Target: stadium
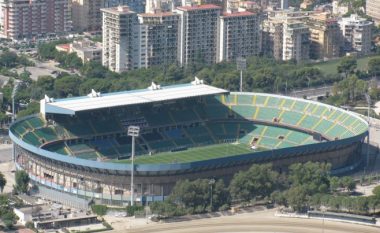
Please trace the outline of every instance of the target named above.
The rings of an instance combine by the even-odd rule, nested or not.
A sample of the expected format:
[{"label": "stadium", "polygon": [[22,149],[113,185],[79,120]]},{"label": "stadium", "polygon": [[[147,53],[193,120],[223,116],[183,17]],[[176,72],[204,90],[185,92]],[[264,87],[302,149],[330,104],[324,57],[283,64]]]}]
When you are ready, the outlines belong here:
[{"label": "stadium", "polygon": [[[169,194],[176,181],[181,179],[212,178],[223,178],[227,180],[240,170],[246,169],[255,163],[272,163],[275,169],[283,173],[290,164],[297,162],[318,161],[331,163],[335,173],[346,172],[355,168],[362,162],[361,147],[368,134],[368,125],[364,119],[348,111],[313,101],[269,94],[255,93],[236,93],[204,84],[200,79],[187,84],[175,85],[162,87],[154,84],[146,89],[103,94],[93,91],[87,96],[62,99],[53,99],[46,96],[41,102],[40,113],[18,119],[11,125],[9,133],[14,143],[14,158],[18,169],[24,169],[41,192],[50,199],[62,202],[68,201],[73,206],[79,200],[83,200],[110,205],[127,205],[132,195],[135,201],[143,203],[162,200]],[[134,160],[134,195],[130,193],[131,161],[131,138],[127,132],[128,126],[140,126],[140,131],[135,146],[136,156]]]}]

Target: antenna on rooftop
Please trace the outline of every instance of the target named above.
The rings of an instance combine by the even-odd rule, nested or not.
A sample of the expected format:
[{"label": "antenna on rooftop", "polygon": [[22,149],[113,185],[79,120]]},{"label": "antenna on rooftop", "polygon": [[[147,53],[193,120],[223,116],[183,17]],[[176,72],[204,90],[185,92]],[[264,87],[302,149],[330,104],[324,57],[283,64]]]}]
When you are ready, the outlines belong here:
[{"label": "antenna on rooftop", "polygon": [[199,79],[199,78],[195,76],[194,82],[193,80],[191,83],[191,84],[195,85],[199,85],[204,83],[204,81]]},{"label": "antenna on rooftop", "polygon": [[148,87],[148,89],[153,90],[157,90],[161,89],[161,86],[156,84],[153,82],[152,81],[151,86]]},{"label": "antenna on rooftop", "polygon": [[44,98],[45,102],[48,103],[54,102],[54,98],[50,98],[49,96],[45,95]]},{"label": "antenna on rooftop", "polygon": [[93,88],[91,91],[92,92],[87,95],[87,96],[92,98],[96,97],[100,97],[101,95],[101,93],[100,92],[96,92]]}]

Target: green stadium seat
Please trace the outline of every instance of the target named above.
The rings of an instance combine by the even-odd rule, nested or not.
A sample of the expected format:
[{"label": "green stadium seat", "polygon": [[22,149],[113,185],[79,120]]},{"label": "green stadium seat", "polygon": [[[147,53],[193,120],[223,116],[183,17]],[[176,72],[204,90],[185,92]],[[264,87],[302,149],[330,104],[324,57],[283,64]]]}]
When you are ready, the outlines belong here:
[{"label": "green stadium seat", "polygon": [[35,146],[39,146],[43,143],[41,143],[39,138],[32,132],[27,132],[29,133],[24,134],[23,139],[24,140],[29,143]]}]

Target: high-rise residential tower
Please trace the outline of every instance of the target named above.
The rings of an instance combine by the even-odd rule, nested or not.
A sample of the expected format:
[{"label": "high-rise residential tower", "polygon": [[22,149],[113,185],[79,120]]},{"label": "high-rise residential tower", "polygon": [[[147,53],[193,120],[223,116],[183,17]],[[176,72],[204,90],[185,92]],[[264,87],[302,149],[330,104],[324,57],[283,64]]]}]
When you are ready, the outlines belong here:
[{"label": "high-rise residential tower", "polygon": [[120,5],[125,5],[129,7],[129,9],[137,13],[144,13],[145,9],[146,0],[72,0],[72,11],[73,29],[76,31],[96,31],[101,30],[102,22],[102,14],[100,10],[102,8],[107,8],[116,7]]},{"label": "high-rise residential tower", "polygon": [[102,63],[111,70],[117,72],[122,72],[137,68],[138,64],[136,59],[138,56],[138,23],[137,14],[129,9],[127,6],[120,6],[118,7],[100,9],[103,13],[103,29],[102,33],[103,37],[103,50]]},{"label": "high-rise residential tower", "polygon": [[69,0],[31,0],[27,1],[23,0],[0,0],[0,24],[2,36],[11,39],[18,40],[26,38],[31,39],[39,37],[43,37],[50,34],[64,34],[71,31],[71,17],[69,5],[70,4]]},{"label": "high-rise residential tower", "polygon": [[138,45],[139,52],[138,53],[138,64],[139,68],[146,68],[157,65],[169,65],[177,62],[178,46],[178,41],[179,17],[177,14],[170,12],[151,12],[138,15],[139,22]]},{"label": "high-rise residential tower", "polygon": [[338,23],[339,23],[340,29],[343,36],[344,44],[344,48],[345,52],[357,52],[361,55],[369,54],[371,49],[372,31],[373,22],[370,21],[355,14],[353,14],[349,17],[341,18]]},{"label": "high-rise residential tower", "polygon": [[204,5],[194,5],[178,7],[176,11],[180,17],[178,58],[180,64],[185,65],[196,62],[202,62],[210,64],[217,62],[217,56],[218,34],[219,24],[218,22],[221,11],[221,7],[210,4]]},{"label": "high-rise residential tower", "polygon": [[241,57],[257,56],[260,52],[260,18],[258,14],[247,11],[240,11],[236,5],[228,5],[227,10],[221,14],[220,19],[219,25],[220,25],[219,35],[218,58],[218,62],[223,61],[234,61],[236,58]]},{"label": "high-rise residential tower", "polygon": [[303,62],[309,60],[309,50],[310,46],[309,35],[309,28],[302,23],[298,22],[285,22],[283,25],[283,60],[294,60],[298,62]]},{"label": "high-rise residential tower", "polygon": [[310,59],[319,59],[339,57],[341,55],[342,39],[341,33],[338,22],[336,18],[330,16],[329,14],[322,13],[310,17],[307,23],[310,31]]}]

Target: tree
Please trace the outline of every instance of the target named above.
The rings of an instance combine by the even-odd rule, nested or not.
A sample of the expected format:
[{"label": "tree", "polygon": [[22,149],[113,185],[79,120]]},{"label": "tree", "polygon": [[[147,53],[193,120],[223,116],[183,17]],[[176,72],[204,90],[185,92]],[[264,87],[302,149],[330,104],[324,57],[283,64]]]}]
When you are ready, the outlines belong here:
[{"label": "tree", "polygon": [[150,204],[150,208],[152,212],[153,213],[161,216],[168,217],[178,216],[183,215],[185,214],[185,210],[168,200],[166,200],[162,202],[153,202]]},{"label": "tree", "polygon": [[7,229],[11,229],[16,222],[18,218],[17,217],[13,212],[12,208],[11,208],[9,203],[9,199],[7,195],[1,194],[0,197],[0,219],[4,224]]},{"label": "tree", "polygon": [[331,191],[336,192],[334,191],[338,191],[336,190],[341,187],[341,181],[338,177],[334,176],[335,177],[331,177],[330,180],[330,187]]},{"label": "tree", "polygon": [[100,216],[104,216],[107,213],[108,207],[104,205],[92,205],[91,208],[94,213]]},{"label": "tree", "polygon": [[198,179],[193,181],[186,180],[182,180],[178,181],[174,187],[170,196],[170,200],[175,203],[184,208],[186,208],[187,212],[192,214],[195,213],[201,213],[205,212],[210,203],[210,191],[209,181],[205,179]]},{"label": "tree", "polygon": [[377,78],[377,77],[380,73],[380,58],[373,58],[369,60],[368,65],[368,73],[376,78]]},{"label": "tree", "polygon": [[246,171],[241,171],[235,175],[231,181],[229,188],[232,197],[237,200],[249,201],[255,198],[262,198],[269,197],[272,192],[278,187],[278,180],[279,174],[272,170],[272,164],[264,164],[260,165],[256,164]]},{"label": "tree", "polygon": [[3,174],[0,172],[0,192],[2,193],[5,186],[7,182]]},{"label": "tree", "polygon": [[80,78],[76,76],[65,76],[56,80],[55,79],[54,88],[55,91],[58,95],[58,97],[66,97],[70,94],[74,96],[78,95],[80,93],[79,92],[78,88],[81,82]]},{"label": "tree", "polygon": [[380,185],[378,186],[376,186],[372,191],[376,198],[380,201]]},{"label": "tree", "polygon": [[341,178],[341,183],[342,187],[346,189],[346,190],[350,192],[354,190],[356,188],[356,184],[352,177],[346,176]]},{"label": "tree", "polygon": [[5,67],[10,68],[14,67],[17,63],[18,57],[16,53],[8,51],[4,51],[0,56],[0,66],[4,66]]},{"label": "tree", "polygon": [[331,169],[331,165],[327,163],[323,163],[315,162],[317,163],[310,162],[306,162],[308,163],[302,164],[298,163],[294,164],[289,167],[289,179],[292,186],[303,186],[305,190],[308,195],[312,195],[316,193],[327,193],[329,190],[329,174]]},{"label": "tree", "polygon": [[16,170],[15,179],[16,183],[15,187],[16,191],[20,192],[21,193],[26,193],[28,191],[28,187],[29,181],[30,179],[28,174],[23,170],[18,170],[17,172]]},{"label": "tree", "polygon": [[37,113],[40,111],[40,103],[38,102],[30,102],[27,107],[27,108],[17,113],[17,117],[22,117]]},{"label": "tree", "polygon": [[338,73],[344,73],[346,78],[347,78],[348,74],[353,74],[357,67],[357,59],[352,56],[348,56],[343,58],[342,58],[337,68]]},{"label": "tree", "polygon": [[286,193],[286,196],[287,202],[295,211],[302,212],[308,204],[309,199],[308,198],[307,191],[304,187],[300,186],[293,186],[295,187],[291,187]]}]

